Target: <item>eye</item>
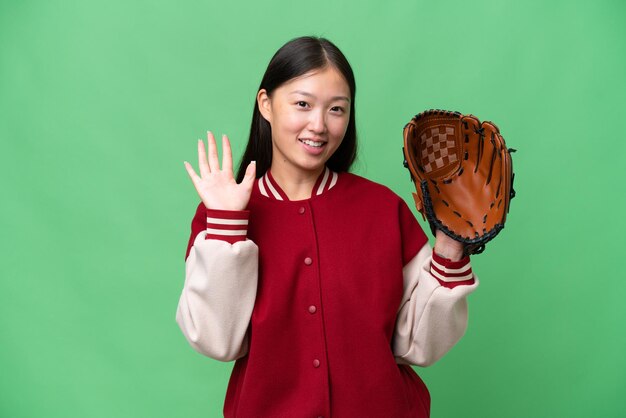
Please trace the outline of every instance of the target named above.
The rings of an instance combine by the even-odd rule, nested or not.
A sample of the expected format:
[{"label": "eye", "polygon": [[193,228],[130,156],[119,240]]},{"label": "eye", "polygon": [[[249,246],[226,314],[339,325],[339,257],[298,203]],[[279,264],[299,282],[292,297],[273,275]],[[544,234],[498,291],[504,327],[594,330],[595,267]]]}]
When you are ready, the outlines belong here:
[{"label": "eye", "polygon": [[339,106],[335,106],[331,108],[331,112],[332,111],[336,113],[342,113],[344,112],[344,108]]},{"label": "eye", "polygon": [[308,106],[308,103],[304,101],[300,101],[296,102],[296,104],[299,108],[300,107],[304,108]]}]

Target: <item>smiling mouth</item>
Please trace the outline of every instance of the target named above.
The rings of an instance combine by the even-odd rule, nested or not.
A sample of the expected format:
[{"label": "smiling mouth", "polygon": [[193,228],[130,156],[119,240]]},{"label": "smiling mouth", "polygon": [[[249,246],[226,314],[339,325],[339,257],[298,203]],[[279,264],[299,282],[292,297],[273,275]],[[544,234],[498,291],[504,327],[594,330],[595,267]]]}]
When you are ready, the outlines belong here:
[{"label": "smiling mouth", "polygon": [[315,141],[308,139],[299,138],[298,140],[303,143],[309,146],[319,148],[320,148],[327,143],[326,142],[320,141]]}]

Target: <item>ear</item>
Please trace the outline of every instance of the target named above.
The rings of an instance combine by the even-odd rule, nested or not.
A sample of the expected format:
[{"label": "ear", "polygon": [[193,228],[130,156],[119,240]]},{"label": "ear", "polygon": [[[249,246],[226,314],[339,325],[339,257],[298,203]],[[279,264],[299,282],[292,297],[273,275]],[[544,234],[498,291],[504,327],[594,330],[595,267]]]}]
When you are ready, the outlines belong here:
[{"label": "ear", "polygon": [[263,117],[267,122],[271,123],[271,113],[272,115],[271,106],[271,100],[267,93],[266,89],[260,89],[257,95],[257,104],[260,112]]}]

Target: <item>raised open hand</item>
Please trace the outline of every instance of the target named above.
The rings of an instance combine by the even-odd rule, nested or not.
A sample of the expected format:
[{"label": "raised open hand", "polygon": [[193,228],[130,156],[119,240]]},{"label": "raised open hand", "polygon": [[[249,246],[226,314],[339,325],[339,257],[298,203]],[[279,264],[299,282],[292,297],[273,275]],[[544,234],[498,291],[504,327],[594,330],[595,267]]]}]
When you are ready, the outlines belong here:
[{"label": "raised open hand", "polygon": [[220,169],[216,142],[212,132],[207,132],[208,150],[208,160],[203,140],[198,139],[198,156],[200,177],[196,173],[189,162],[184,162],[185,167],[202,201],[208,209],[229,210],[243,210],[247,207],[255,178],[256,166],[254,161],[249,164],[242,182],[238,184],[234,178],[232,166],[232,154],[229,140],[226,135],[222,135],[222,168]]}]

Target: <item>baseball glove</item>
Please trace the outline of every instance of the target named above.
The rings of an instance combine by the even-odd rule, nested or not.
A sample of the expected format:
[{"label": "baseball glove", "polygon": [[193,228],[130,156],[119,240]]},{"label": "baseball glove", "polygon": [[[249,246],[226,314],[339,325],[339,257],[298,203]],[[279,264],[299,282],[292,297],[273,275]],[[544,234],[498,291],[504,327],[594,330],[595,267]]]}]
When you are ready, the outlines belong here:
[{"label": "baseball glove", "polygon": [[454,239],[464,244],[466,254],[477,254],[483,251],[487,242],[491,240],[503,229],[511,200],[514,196],[511,153],[516,150],[507,148],[497,126],[492,122],[482,122],[473,115],[464,115],[458,112],[441,110],[427,110],[415,116],[404,128],[404,164],[410,171],[417,192],[413,194],[417,209],[429,223],[433,234],[438,229]]}]

